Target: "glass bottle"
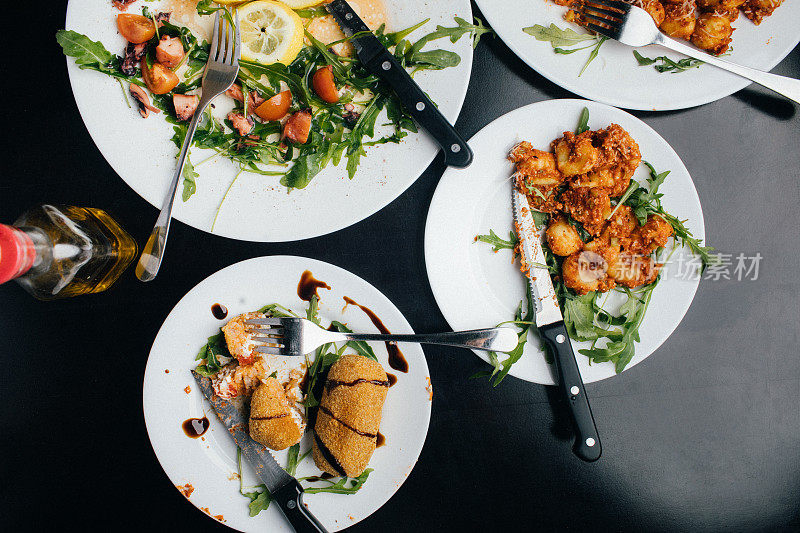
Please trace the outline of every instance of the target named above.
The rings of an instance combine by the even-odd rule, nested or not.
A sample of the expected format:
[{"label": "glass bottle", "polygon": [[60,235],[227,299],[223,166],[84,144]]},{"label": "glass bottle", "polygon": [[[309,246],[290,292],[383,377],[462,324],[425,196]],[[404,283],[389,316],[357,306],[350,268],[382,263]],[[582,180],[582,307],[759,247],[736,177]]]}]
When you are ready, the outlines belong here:
[{"label": "glass bottle", "polygon": [[137,255],[137,246],[132,237],[112,218],[101,209],[66,206],[43,205],[26,211],[12,226],[0,225],[0,284],[13,279],[36,298],[46,300],[76,296],[104,291],[114,283]]}]

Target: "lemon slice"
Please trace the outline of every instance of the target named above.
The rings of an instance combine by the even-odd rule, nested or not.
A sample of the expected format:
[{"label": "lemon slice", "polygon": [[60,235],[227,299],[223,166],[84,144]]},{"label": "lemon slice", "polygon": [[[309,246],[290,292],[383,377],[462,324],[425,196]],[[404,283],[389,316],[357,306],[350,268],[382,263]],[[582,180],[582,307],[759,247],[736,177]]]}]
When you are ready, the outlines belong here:
[{"label": "lemon slice", "polygon": [[299,9],[311,7],[319,5],[325,2],[325,0],[283,0],[287,5],[293,9]]},{"label": "lemon slice", "polygon": [[265,64],[280,63],[289,64],[295,59],[303,46],[304,29],[301,18],[288,6],[284,2],[269,0],[257,0],[241,6],[237,9],[239,20],[242,47],[241,58]]},{"label": "lemon slice", "polygon": [[233,6],[245,3],[245,2],[249,0],[215,0],[215,3],[220,5],[229,6]]}]

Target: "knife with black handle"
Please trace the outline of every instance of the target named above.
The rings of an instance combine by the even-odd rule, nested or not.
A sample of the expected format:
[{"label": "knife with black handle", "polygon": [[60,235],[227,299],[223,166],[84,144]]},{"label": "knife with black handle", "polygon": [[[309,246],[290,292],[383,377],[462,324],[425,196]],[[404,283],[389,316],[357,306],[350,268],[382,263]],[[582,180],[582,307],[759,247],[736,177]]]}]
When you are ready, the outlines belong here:
[{"label": "knife with black handle", "polygon": [[600,458],[602,451],[601,444],[592,412],[563,318],[542,247],[540,234],[535,225],[527,197],[514,188],[512,195],[512,207],[515,224],[520,243],[523,260],[528,269],[527,276],[535,309],[535,320],[540,334],[553,354],[557,370],[558,384],[570,411],[576,436],[573,452],[584,461],[591,462]]},{"label": "knife with black handle", "polygon": [[397,95],[404,107],[420,126],[428,132],[444,151],[444,160],[447,165],[461,168],[466,167],[472,162],[473,152],[467,143],[442,114],[436,106],[389,51],[380,42],[345,0],[335,0],[325,6],[345,33],[353,37],[351,41],[361,62],[365,68],[385,82]]},{"label": "knife with black handle", "polygon": [[329,533],[303,502],[303,488],[296,479],[279,466],[267,448],[251,439],[247,432],[248,420],[239,409],[226,400],[215,395],[209,378],[192,371],[193,376],[203,395],[210,403],[214,411],[245,457],[269,491],[272,499],[297,533]]}]

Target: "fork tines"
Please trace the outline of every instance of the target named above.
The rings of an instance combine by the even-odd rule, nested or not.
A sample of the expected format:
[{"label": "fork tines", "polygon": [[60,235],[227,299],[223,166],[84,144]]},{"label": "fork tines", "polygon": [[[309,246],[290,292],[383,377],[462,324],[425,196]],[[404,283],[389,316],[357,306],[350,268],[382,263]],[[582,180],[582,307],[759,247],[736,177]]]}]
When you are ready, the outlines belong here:
[{"label": "fork tines", "polygon": [[246,332],[250,337],[251,340],[259,344],[255,349],[259,352],[268,354],[279,355],[283,355],[287,346],[283,342],[285,335],[284,323],[282,319],[277,317],[266,317],[261,318],[246,320],[245,324],[247,327]]},{"label": "fork tines", "polygon": [[614,0],[583,0],[577,7],[577,11],[586,23],[586,27],[602,35],[615,39],[619,37],[621,28],[625,21],[632,5],[625,2]]},{"label": "fork tines", "polygon": [[241,46],[241,40],[238,21],[238,12],[236,16],[235,28],[232,27],[226,16],[220,17],[220,12],[217,11],[214,22],[212,40],[210,47],[209,56],[210,61],[214,61],[230,65],[234,65],[238,64],[239,54],[238,50]]}]

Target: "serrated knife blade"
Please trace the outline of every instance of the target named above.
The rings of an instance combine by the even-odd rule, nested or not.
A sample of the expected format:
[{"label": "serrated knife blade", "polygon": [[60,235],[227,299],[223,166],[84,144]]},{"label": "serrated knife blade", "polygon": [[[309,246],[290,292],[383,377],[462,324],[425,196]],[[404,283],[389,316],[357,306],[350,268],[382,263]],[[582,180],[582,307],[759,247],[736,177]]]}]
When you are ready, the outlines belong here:
[{"label": "serrated knife blade", "polygon": [[547,264],[541,242],[543,231],[536,227],[529,204],[527,196],[514,188],[512,192],[512,208],[516,232],[520,240],[523,266],[529,284],[531,288],[535,310],[535,319],[537,327],[562,321],[563,318]]},{"label": "serrated knife blade", "polygon": [[578,457],[588,462],[598,460],[602,452],[601,444],[589,402],[551,278],[542,246],[543,228],[536,227],[527,196],[512,186],[512,210],[515,229],[520,242],[522,265],[530,287],[535,314],[535,322],[542,340],[546,343],[552,353],[557,371],[557,381],[571,414],[576,436],[573,451]]},{"label": "serrated knife blade", "polygon": [[257,475],[266,486],[275,502],[297,532],[328,533],[325,529],[302,502],[303,489],[294,477],[288,474],[275,460],[268,448],[250,438],[248,428],[249,421],[243,412],[230,402],[217,396],[214,392],[211,379],[192,370],[191,372],[201,392],[231,436],[247,461],[255,470]]}]

